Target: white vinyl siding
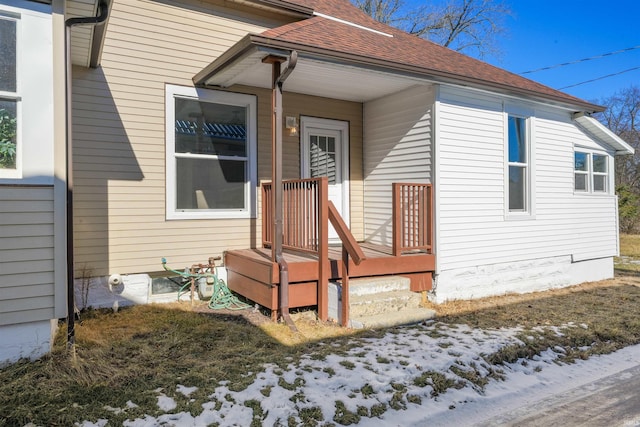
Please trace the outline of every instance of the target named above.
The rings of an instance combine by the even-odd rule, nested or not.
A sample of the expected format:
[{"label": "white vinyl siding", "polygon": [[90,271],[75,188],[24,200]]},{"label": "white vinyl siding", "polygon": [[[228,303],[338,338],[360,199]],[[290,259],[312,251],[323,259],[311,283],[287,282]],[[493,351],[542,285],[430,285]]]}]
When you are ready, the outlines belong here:
[{"label": "white vinyl siding", "polygon": [[0,191],[0,325],[4,325],[54,319],[54,286],[53,187],[15,187],[1,186]]},{"label": "white vinyl siding", "polygon": [[365,240],[390,246],[392,242],[392,182],[431,183],[431,149],[434,96],[433,88],[428,86],[418,86],[408,90],[369,102],[364,105],[364,165],[365,189],[364,206]]},{"label": "white vinyl siding", "polygon": [[440,270],[467,268],[483,265],[569,255],[574,261],[614,256],[617,250],[616,196],[584,198],[574,194],[574,143],[584,145],[598,145],[575,126],[568,112],[552,109],[534,111],[535,119],[532,123],[536,143],[532,155],[535,170],[532,174],[532,185],[535,189],[535,216],[523,221],[509,221],[504,215],[505,209],[504,126],[502,101],[498,98],[472,91],[442,87],[438,113],[438,132],[439,173],[436,188],[438,201],[438,266]]}]

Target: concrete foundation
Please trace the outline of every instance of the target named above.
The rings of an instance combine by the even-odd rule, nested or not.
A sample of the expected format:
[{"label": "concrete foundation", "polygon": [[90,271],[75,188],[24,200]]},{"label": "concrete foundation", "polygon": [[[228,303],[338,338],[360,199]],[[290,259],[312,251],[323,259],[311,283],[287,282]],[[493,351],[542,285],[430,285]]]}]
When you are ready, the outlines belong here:
[{"label": "concrete foundation", "polygon": [[529,260],[517,262],[501,263],[441,271],[435,278],[433,291],[429,294],[432,302],[441,303],[451,300],[460,300],[502,295],[512,293],[527,293],[565,287],[589,281],[597,281],[613,277],[613,257],[573,262],[571,256],[562,256]]},{"label": "concrete foundation", "polygon": [[57,319],[11,325],[0,326],[0,368],[24,358],[34,360],[39,358],[51,351],[53,341],[57,328]]}]

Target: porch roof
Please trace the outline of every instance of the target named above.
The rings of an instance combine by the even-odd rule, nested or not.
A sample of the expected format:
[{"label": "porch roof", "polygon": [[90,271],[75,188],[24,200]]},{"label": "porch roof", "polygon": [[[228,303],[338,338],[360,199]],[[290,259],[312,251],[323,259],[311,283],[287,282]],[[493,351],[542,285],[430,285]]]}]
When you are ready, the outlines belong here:
[{"label": "porch roof", "polygon": [[239,84],[269,88],[271,84],[269,65],[261,63],[261,59],[268,54],[287,56],[293,49],[299,53],[298,66],[287,82],[288,91],[356,101],[365,101],[407,88],[420,82],[462,85],[560,106],[576,111],[597,112],[604,108],[501,69],[375,21],[345,0],[299,0],[292,3],[313,8],[313,16],[257,34],[249,34],[197,74],[193,79],[195,84],[224,87]]},{"label": "porch roof", "polygon": [[583,113],[576,113],[573,118],[581,128],[592,135],[600,141],[608,145],[616,150],[616,155],[625,155],[634,153],[634,148],[632,147],[600,122],[594,118]]}]

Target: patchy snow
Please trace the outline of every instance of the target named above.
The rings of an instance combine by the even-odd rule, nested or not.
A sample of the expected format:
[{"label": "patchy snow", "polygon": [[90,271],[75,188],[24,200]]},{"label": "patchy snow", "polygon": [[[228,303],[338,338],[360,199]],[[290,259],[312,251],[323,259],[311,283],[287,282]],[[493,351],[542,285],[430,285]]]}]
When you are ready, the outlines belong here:
[{"label": "patchy snow", "polygon": [[186,397],[188,397],[193,393],[198,390],[198,387],[189,387],[179,384],[178,383],[176,391],[182,394]]},{"label": "patchy snow", "polygon": [[158,408],[163,411],[170,411],[174,410],[177,406],[177,404],[175,400],[174,399],[163,394],[159,394],[161,395],[157,396]]},{"label": "patchy snow", "polygon": [[[332,354],[323,359],[308,355],[284,369],[267,364],[249,387],[239,392],[231,391],[228,383],[217,383],[209,396],[210,401],[187,412],[171,413],[177,406],[177,402],[157,389],[158,406],[165,414],[155,417],[149,415],[123,423],[131,427],[166,426],[201,426],[216,423],[222,426],[246,426],[254,420],[254,407],[263,412],[258,422],[263,425],[287,425],[290,417],[300,425],[300,412],[315,413],[315,419],[340,425],[339,415],[352,416],[351,420],[358,419],[355,413],[369,414],[360,418],[359,425],[391,426],[432,425],[469,425],[487,420],[503,412],[539,401],[553,393],[559,393],[640,364],[640,346],[628,347],[610,355],[596,356],[570,364],[558,364],[558,358],[565,350],[561,348],[550,349],[533,359],[500,366],[490,365],[481,356],[493,353],[511,344],[521,343],[516,336],[520,329],[478,330],[462,325],[450,326],[435,322],[391,329],[380,339],[353,339],[354,348],[343,354]],[[178,384],[176,392],[188,397],[198,389]],[[450,379],[449,388],[441,393],[437,382],[443,379]],[[562,328],[549,328],[557,333],[562,333]],[[564,327],[583,327],[576,324]]]}]

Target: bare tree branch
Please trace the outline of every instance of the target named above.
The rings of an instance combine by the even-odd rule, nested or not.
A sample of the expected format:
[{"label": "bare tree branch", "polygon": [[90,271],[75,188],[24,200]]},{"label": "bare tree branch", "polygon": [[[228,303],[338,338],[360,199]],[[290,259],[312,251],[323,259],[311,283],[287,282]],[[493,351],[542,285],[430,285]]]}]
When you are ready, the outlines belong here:
[{"label": "bare tree branch", "polygon": [[425,1],[422,5],[410,10],[406,10],[404,0],[352,0],[355,5],[380,22],[395,26],[407,32],[432,41],[454,50],[463,52],[476,57],[483,57],[488,54],[497,52],[497,37],[504,32],[503,19],[512,13],[502,0],[449,0],[445,3],[436,4],[430,1]]},{"label": "bare tree branch", "polygon": [[597,114],[596,116],[601,122],[633,147],[636,152],[632,155],[624,156],[616,158],[616,172],[615,176],[616,184],[629,186],[634,193],[640,195],[640,87],[636,86],[630,86],[608,98],[597,101],[602,105],[607,107],[606,111]]}]

